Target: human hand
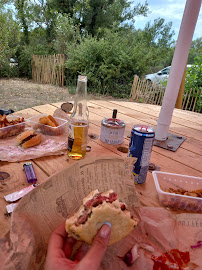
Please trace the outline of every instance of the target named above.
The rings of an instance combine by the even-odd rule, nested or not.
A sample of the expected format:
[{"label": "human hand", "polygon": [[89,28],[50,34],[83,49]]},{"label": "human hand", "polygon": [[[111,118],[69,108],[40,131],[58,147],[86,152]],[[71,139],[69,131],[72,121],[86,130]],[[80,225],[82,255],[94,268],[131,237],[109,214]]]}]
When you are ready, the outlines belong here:
[{"label": "human hand", "polygon": [[75,257],[81,259],[78,263],[71,260],[70,259],[73,247],[77,241],[77,240],[68,237],[66,232],[64,223],[58,227],[52,234],[49,241],[48,248],[47,256],[45,264],[45,270],[97,270],[99,267],[102,259],[104,255],[107,248],[110,237],[111,229],[111,223],[105,223],[98,232],[89,251],[85,255],[86,251],[86,245],[84,244],[79,250]]}]

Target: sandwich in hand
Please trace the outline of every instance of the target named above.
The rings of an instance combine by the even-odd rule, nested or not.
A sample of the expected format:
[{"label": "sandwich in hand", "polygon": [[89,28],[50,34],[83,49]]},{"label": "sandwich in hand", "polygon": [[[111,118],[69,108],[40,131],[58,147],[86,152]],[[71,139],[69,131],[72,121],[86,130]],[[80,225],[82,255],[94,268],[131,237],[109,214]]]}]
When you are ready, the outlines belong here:
[{"label": "sandwich in hand", "polygon": [[22,146],[24,149],[32,147],[37,145],[40,144],[41,140],[41,134],[37,134],[33,131],[32,130],[28,130],[18,135],[16,139],[17,144]]},{"label": "sandwich in hand", "polygon": [[121,202],[117,199],[117,195],[111,188],[109,191],[101,193],[97,190],[91,192],[87,197],[83,199],[83,203],[76,214],[70,218],[66,220],[66,231],[68,235],[74,237],[75,239],[84,241],[91,245],[94,238],[98,231],[105,222],[111,222],[111,235],[109,245],[111,245],[119,241],[128,235],[133,229],[137,225],[137,221],[131,215],[125,203]]}]

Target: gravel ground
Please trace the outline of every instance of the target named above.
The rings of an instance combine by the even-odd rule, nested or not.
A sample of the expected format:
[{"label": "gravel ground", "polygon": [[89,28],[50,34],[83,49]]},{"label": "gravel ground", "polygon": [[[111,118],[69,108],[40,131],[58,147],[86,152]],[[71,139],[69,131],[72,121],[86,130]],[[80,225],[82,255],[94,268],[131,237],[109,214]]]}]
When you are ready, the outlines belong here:
[{"label": "gravel ground", "polygon": [[[25,79],[14,78],[10,79],[0,79],[0,109],[13,109],[15,112],[24,109],[31,107],[49,103],[61,102],[73,100],[75,96],[70,94],[67,87],[59,87],[52,85],[34,83],[33,81]],[[113,98],[111,97],[100,96],[88,94],[88,99],[103,99],[108,100]]]}]

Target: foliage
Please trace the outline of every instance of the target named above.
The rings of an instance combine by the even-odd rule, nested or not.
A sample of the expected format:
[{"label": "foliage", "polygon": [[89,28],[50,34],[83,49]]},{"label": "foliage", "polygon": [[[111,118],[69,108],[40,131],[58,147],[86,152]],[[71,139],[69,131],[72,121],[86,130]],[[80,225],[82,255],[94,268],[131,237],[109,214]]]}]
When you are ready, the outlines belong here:
[{"label": "foliage", "polygon": [[6,18],[6,16],[0,12],[0,29],[1,27],[0,36],[0,66],[2,66],[6,61],[11,53],[10,50],[8,43],[8,37],[9,37],[6,25],[7,25]]},{"label": "foliage", "polygon": [[193,64],[194,63],[194,59],[198,56],[202,54],[202,36],[201,38],[197,38],[197,39],[192,41],[191,47],[189,53],[188,62],[189,64]]},{"label": "foliage", "polygon": [[68,14],[73,20],[74,24],[79,26],[81,33],[85,32],[93,36],[97,35],[98,31],[105,28],[112,29],[115,24],[119,26],[124,22],[129,21],[135,22],[134,21],[135,16],[140,15],[146,16],[148,11],[148,4],[146,1],[144,4],[138,3],[132,6],[132,1],[126,0],[119,1],[117,0],[96,0],[80,1],[78,0],[74,1],[50,0],[50,6],[60,13],[64,14]]},{"label": "foliage", "polygon": [[0,77],[10,77],[8,78],[15,77],[19,77],[19,72],[18,65],[14,66],[12,66],[8,63],[4,64],[0,69]]},{"label": "foliage", "polygon": [[[151,73],[171,64],[175,45],[172,40],[173,32],[171,29],[173,23],[165,23],[165,19],[157,18],[152,22],[148,22],[143,30],[135,29],[135,20],[136,16],[147,16],[149,9],[147,1],[142,4],[137,1],[123,0],[90,0],[86,1],[72,0],[40,0],[36,1],[22,0],[1,0],[0,3],[12,3],[16,8],[15,12],[13,10],[8,11],[0,4],[0,56],[1,76],[13,76],[15,75],[31,77],[31,54],[45,55],[57,53],[64,53],[66,56],[66,77],[68,85],[72,84],[75,85],[78,74],[84,74],[88,76],[88,89],[99,93],[122,97],[128,97],[135,74],[143,77],[147,73]],[[189,58],[190,63],[194,62],[194,58],[202,53],[202,37],[192,42]],[[18,66],[13,68],[8,64],[11,57],[18,61]],[[199,80],[199,74],[197,79],[191,75],[190,80]]]},{"label": "foliage", "polygon": [[88,83],[89,89],[93,89],[92,91],[101,93],[102,94],[109,94],[115,96],[127,97],[130,93],[131,87],[133,80],[134,74],[141,76],[146,70],[153,60],[154,56],[148,50],[146,43],[137,40],[139,33],[130,30],[126,31],[114,32],[106,29],[103,39],[98,39],[88,36],[82,39],[78,45],[71,47],[67,53],[66,70],[66,76],[69,84],[76,81],[78,74],[83,74],[88,76]]},{"label": "foliage", "polygon": [[10,57],[15,58],[15,53],[17,48],[16,45],[19,42],[20,38],[20,34],[18,25],[13,19],[11,12],[8,11],[3,13],[1,9],[0,11],[0,30],[1,28],[0,35],[0,76],[7,76],[9,77],[18,74],[15,68],[10,67]]},{"label": "foliage", "polygon": [[74,25],[72,18],[69,15],[65,14],[59,14],[58,12],[56,17],[55,24],[55,38],[53,42],[53,46],[55,51],[60,54],[65,54],[70,46],[74,46],[80,39],[80,35],[79,31],[78,26]]},{"label": "foliage", "polygon": [[[194,61],[193,65],[189,68],[188,68],[186,72],[185,85],[183,100],[186,99],[186,101],[188,96],[189,98],[189,102],[188,107],[191,111],[193,109],[195,97],[197,100],[195,107],[195,111],[200,112],[202,112],[202,94],[201,96],[202,90],[202,54],[193,59],[195,60]],[[165,88],[167,84],[167,80],[165,80],[161,82],[161,83]],[[192,89],[195,89],[195,92],[192,91]]]},{"label": "foliage", "polygon": [[35,44],[35,43],[27,45],[21,46],[19,47],[17,52],[16,53],[18,61],[19,69],[19,76],[22,77],[26,77],[31,78],[32,76],[31,60],[31,56],[36,54],[43,55],[48,55],[49,53],[49,49],[46,45],[44,48],[43,42],[42,40],[42,43]]},{"label": "foliage", "polygon": [[[151,57],[152,60],[150,64],[150,68],[146,71],[149,73],[152,73],[167,66],[171,64],[173,53],[173,47],[172,49],[173,42],[172,37],[174,33],[171,29],[172,28],[172,24],[171,22],[167,23],[165,23],[165,19],[161,18],[159,18],[154,20],[153,24],[150,22],[147,23],[144,29],[141,33],[141,36],[142,42],[146,43],[149,52],[148,52]],[[152,68],[155,67],[155,69]]]},{"label": "foliage", "polygon": [[[172,38],[171,24],[165,24],[164,19],[156,19],[152,25],[152,23],[148,23],[145,30],[135,30],[131,28],[124,27],[119,29],[115,28],[111,30],[107,29],[102,29],[101,34],[102,38],[87,36],[83,38],[81,38],[79,43],[72,46],[66,51],[67,60],[66,65],[66,76],[69,84],[76,81],[78,74],[84,74],[88,76],[88,84],[91,91],[103,94],[108,94],[119,97],[127,97],[129,96],[134,75],[142,76],[149,70],[151,66],[160,63],[165,62],[165,56],[172,43],[171,36]],[[149,34],[151,28],[152,34]],[[100,37],[100,31],[97,35]]]},{"label": "foliage", "polygon": [[199,89],[197,88],[202,87],[202,54],[200,55],[194,59],[194,65],[190,68],[188,70],[186,75],[185,88],[194,88]]},{"label": "foliage", "polygon": [[[198,112],[202,112],[202,97],[201,93],[202,89],[202,54],[200,55],[194,59],[194,65],[187,71],[185,83],[185,91],[184,96],[186,96],[187,91],[189,94],[190,89],[194,89],[199,90],[194,92],[196,93],[191,92],[190,101],[191,102],[193,96],[196,97],[197,97],[196,109]],[[189,107],[192,107],[193,105],[194,104],[189,104]],[[198,95],[197,96],[197,91],[198,93]]]}]

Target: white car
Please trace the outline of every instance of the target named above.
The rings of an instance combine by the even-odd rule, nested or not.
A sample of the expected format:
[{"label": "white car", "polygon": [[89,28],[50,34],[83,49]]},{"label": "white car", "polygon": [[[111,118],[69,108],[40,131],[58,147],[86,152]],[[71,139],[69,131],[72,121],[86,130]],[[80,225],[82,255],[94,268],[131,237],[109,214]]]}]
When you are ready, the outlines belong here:
[{"label": "white car", "polygon": [[[161,70],[156,73],[146,75],[145,78],[147,81],[155,83],[159,83],[160,82],[168,79],[170,71],[171,66],[169,66]],[[191,67],[193,65],[187,65],[187,69]]]},{"label": "white car", "polygon": [[14,58],[10,58],[10,63],[8,64],[12,67],[19,65],[18,64]]}]

